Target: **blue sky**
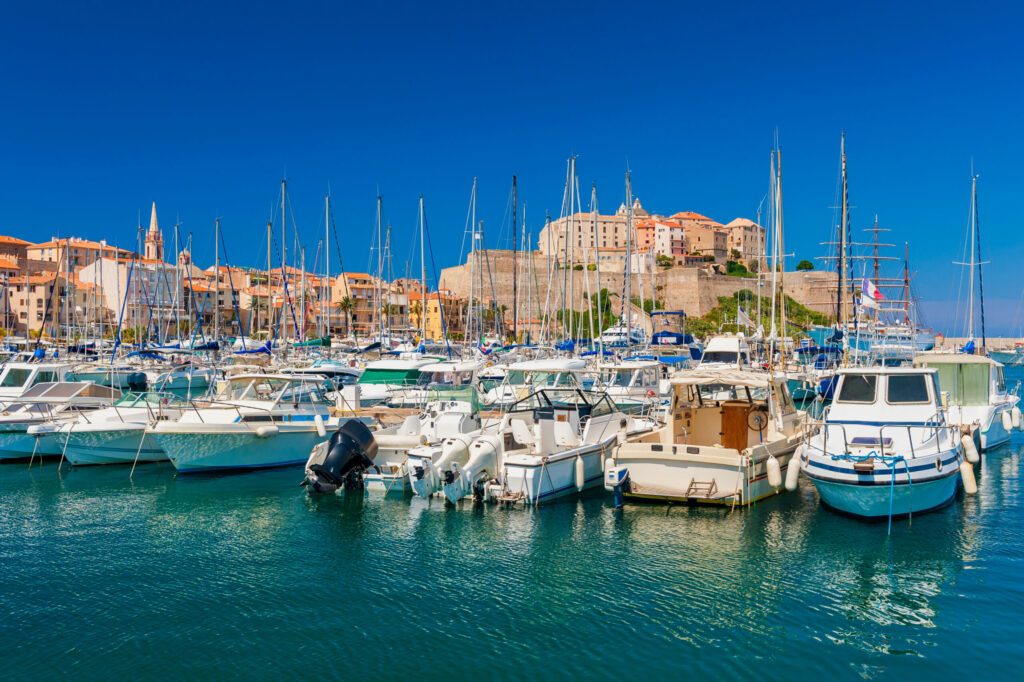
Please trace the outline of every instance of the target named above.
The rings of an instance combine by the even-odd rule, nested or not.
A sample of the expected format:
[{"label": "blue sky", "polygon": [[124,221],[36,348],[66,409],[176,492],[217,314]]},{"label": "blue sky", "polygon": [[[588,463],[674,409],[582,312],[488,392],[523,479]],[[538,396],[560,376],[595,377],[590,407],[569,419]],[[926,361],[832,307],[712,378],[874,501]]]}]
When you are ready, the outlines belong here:
[{"label": "blue sky", "polygon": [[472,178],[479,177],[479,214],[495,238],[505,217],[511,174],[516,173],[532,232],[540,230],[545,212],[559,214],[567,155],[577,153],[581,187],[597,184],[601,209],[612,210],[623,200],[623,171],[632,168],[634,191],[651,211],[696,210],[723,221],[753,214],[767,188],[768,153],[777,128],[783,152],[787,249],[800,258],[822,255],[833,216],[840,130],[847,130],[854,230],[869,227],[876,212],[896,243],[908,242],[927,321],[957,332],[954,313],[960,284],[959,259],[967,222],[971,158],[980,178],[990,332],[1015,333],[1020,325],[1017,261],[1024,245],[1018,199],[1023,182],[1019,38],[1023,10],[1009,3],[951,8],[909,3],[729,3],[475,3],[432,6],[428,3],[251,3],[235,5],[135,2],[42,7],[27,2],[6,8],[0,34],[3,98],[0,120],[0,231],[36,240],[63,233],[131,243],[139,215],[156,199],[164,229],[179,218],[200,263],[213,258],[213,217],[220,215],[233,262],[254,263],[262,257],[262,230],[286,173],[299,228],[312,253],[321,230],[323,193],[331,185],[347,269],[365,270],[378,186],[395,233],[394,266],[402,270],[415,227],[417,198],[423,192],[439,267],[457,260]]}]

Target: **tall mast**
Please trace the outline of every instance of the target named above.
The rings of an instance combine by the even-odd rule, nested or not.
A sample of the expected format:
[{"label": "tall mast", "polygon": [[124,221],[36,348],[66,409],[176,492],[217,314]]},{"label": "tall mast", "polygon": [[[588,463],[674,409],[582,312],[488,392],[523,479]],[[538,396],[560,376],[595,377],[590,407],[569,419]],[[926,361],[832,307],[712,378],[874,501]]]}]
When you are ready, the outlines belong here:
[{"label": "tall mast", "polygon": [[838,260],[838,270],[837,311],[840,328],[844,327],[848,319],[847,302],[847,262],[848,204],[847,164],[845,149],[845,131],[841,137],[841,181],[842,185],[841,192],[841,221]]},{"label": "tall mast", "polygon": [[631,173],[628,169],[625,173],[627,225],[626,223],[625,281],[624,285],[625,293],[624,305],[626,322],[626,343],[631,345],[632,335],[632,317],[631,276],[633,217],[633,202],[631,186]]},{"label": "tall mast", "polygon": [[282,303],[281,320],[281,336],[282,344],[286,343],[288,323],[287,308],[289,304],[289,296],[287,288],[287,257],[286,234],[286,180],[282,178],[281,187],[281,239],[282,243],[281,266],[283,299]]},{"label": "tall mast", "polygon": [[518,253],[517,204],[517,178],[515,174],[512,177],[512,230],[513,252],[513,294],[512,298],[513,312],[512,337],[514,343],[518,343]]},{"label": "tall mast", "polygon": [[981,240],[980,219],[978,200],[976,188],[977,174],[974,177],[974,206],[973,211],[974,215],[976,244],[978,267],[978,277],[982,346],[982,351],[985,351],[987,344],[985,321],[983,277],[982,244]]},{"label": "tall mast", "polygon": [[299,339],[304,340],[307,321],[306,296],[305,246],[300,246],[300,290],[299,294],[300,300],[300,315],[297,323],[301,326],[296,331]]},{"label": "tall mast", "polygon": [[910,289],[909,260],[909,242],[905,242],[904,271],[903,285],[904,293],[903,297],[904,311],[904,322],[909,328],[910,322],[910,298],[911,294]]},{"label": "tall mast", "polygon": [[974,340],[974,288],[975,268],[977,264],[975,247],[976,241],[975,235],[976,229],[976,210],[977,206],[976,199],[976,193],[977,175],[972,175],[972,182],[970,216],[970,233],[969,246],[970,250],[969,271],[969,290],[968,313],[968,340]]},{"label": "tall mast", "polygon": [[426,338],[426,319],[427,297],[426,277],[425,254],[425,230],[424,199],[421,193],[419,203],[420,240],[421,272],[421,299],[420,318],[422,334],[421,335],[421,342],[425,344]]},{"label": "tall mast", "polygon": [[219,259],[220,217],[215,219],[215,271],[214,294],[214,341],[220,340],[220,282]]},{"label": "tall mast", "polygon": [[382,207],[382,195],[378,192],[377,199],[376,230],[377,230],[376,240],[377,248],[377,277],[375,283],[375,292],[376,296],[375,307],[376,321],[378,329],[378,337],[382,342],[384,337],[384,332],[382,310],[382,292],[381,279],[383,275],[383,252]]},{"label": "tall mast", "polygon": [[[596,183],[592,184],[591,202],[591,224],[594,241],[594,258],[596,279],[597,299],[597,308],[598,322],[596,326],[597,339],[599,348],[599,356],[602,361],[604,357],[603,334],[603,324],[604,318],[601,294],[600,261],[600,249],[598,233],[597,216],[597,204]],[[594,312],[592,307],[591,318],[593,318]]]},{"label": "tall mast", "polygon": [[879,246],[878,236],[880,231],[877,213],[875,216],[873,231],[873,278],[875,286],[878,287],[880,283],[879,271],[880,267],[879,260]]},{"label": "tall mast", "polygon": [[270,331],[272,324],[272,293],[270,277],[271,273],[272,235],[272,222],[268,220],[266,233],[267,241],[267,259],[266,282],[266,327],[269,340]]},{"label": "tall mast", "polygon": [[329,336],[331,332],[331,300],[332,292],[330,276],[330,196],[328,191],[325,197],[325,273],[326,297],[322,292],[322,317],[324,321],[325,336]]}]

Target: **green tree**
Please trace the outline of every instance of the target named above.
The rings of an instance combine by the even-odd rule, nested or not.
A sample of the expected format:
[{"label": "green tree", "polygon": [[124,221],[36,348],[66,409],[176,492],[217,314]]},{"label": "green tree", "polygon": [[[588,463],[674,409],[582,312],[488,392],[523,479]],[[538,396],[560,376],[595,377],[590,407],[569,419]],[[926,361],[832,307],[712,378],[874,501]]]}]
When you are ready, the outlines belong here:
[{"label": "green tree", "polygon": [[658,254],[655,259],[657,266],[666,269],[671,268],[673,264],[673,259],[669,256],[662,254]]},{"label": "green tree", "polygon": [[810,271],[814,270],[814,264],[809,260],[804,259],[799,262],[796,267],[796,271]]}]

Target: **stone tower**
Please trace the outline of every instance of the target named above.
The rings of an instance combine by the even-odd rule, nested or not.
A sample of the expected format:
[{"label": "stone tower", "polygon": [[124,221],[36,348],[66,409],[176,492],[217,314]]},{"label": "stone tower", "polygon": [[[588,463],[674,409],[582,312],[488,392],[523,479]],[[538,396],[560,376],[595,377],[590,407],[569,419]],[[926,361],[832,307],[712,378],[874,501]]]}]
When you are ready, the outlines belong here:
[{"label": "stone tower", "polygon": [[145,258],[156,260],[163,262],[164,258],[164,247],[162,235],[159,229],[155,202],[153,202],[152,207],[150,225],[146,235],[145,244]]}]

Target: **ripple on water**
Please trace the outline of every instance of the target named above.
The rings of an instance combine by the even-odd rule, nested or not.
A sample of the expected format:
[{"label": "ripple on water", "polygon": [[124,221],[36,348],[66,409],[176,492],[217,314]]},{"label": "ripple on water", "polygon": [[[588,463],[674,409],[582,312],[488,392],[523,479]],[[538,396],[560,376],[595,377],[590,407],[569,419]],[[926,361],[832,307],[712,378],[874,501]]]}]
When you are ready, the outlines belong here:
[{"label": "ripple on water", "polygon": [[1000,662],[1021,654],[1015,635],[1024,593],[1019,580],[1021,565],[1020,441],[985,457],[979,478],[980,496],[896,525],[889,539],[884,525],[857,522],[820,509],[811,485],[743,511],[637,505],[614,511],[601,492],[541,509],[513,510],[421,500],[351,496],[311,498],[298,488],[298,471],[279,471],[220,477],[177,477],[168,465],[141,466],[131,481],[125,468],[65,470],[3,466],[0,474],[0,661],[26,678],[58,673],[83,678],[247,677],[270,678],[327,670],[355,678],[465,679],[701,677],[733,679],[755,674],[797,679],[815,676],[916,679],[968,670],[998,678]]}]

